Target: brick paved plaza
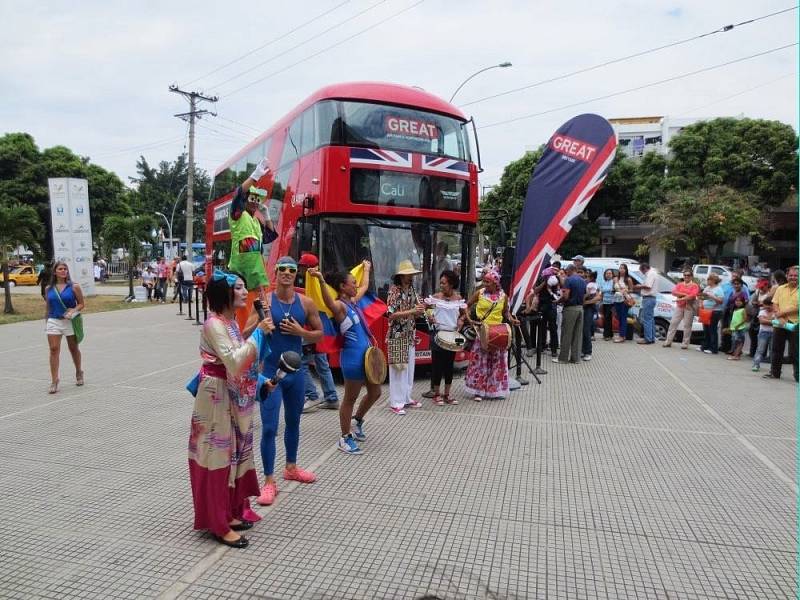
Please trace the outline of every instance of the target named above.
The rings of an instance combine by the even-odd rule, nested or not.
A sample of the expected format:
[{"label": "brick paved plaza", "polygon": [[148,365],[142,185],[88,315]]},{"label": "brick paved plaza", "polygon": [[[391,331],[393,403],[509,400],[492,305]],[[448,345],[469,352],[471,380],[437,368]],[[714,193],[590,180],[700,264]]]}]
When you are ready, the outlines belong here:
[{"label": "brick paved plaza", "polygon": [[[88,315],[83,349],[87,386],[76,388],[66,348],[62,350],[61,391],[48,396],[47,352],[43,321],[0,326],[0,381],[5,395],[0,407],[0,598],[194,598],[413,599],[429,593],[446,599],[609,598],[794,598],[796,545],[795,462],[796,386],[788,379],[771,383],[750,372],[750,361],[735,363],[689,351],[596,342],[593,362],[576,365],[545,364],[550,373],[503,402],[464,402],[454,407],[425,407],[403,417],[390,414],[384,401],[368,416],[366,454],[355,457],[336,452],[337,416],[332,410],[303,416],[300,462],[318,473],[319,481],[309,486],[279,482],[280,494],[274,506],[258,511],[265,517],[248,535],[252,545],[243,551],[218,546],[207,534],[193,531],[186,457],[191,398],[182,386],[198,368],[198,329],[169,306]],[[417,392],[427,390],[427,381],[419,379]]]}]

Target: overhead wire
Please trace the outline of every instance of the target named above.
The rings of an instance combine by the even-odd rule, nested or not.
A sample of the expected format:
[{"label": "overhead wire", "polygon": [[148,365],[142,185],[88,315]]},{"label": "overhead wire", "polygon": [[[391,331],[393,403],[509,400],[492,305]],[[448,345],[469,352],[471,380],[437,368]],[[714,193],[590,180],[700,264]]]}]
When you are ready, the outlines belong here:
[{"label": "overhead wire", "polygon": [[791,76],[795,76],[797,72],[791,72],[766,82],[748,88],[735,93],[694,108],[680,112],[677,116],[688,116],[694,112],[745,94],[772,84]]},{"label": "overhead wire", "polygon": [[283,34],[277,37],[273,38],[268,42],[243,54],[232,60],[192,80],[182,84],[182,88],[201,80],[226,68],[279,41],[331,13],[350,1],[351,0],[345,0],[337,5],[308,20]]},{"label": "overhead wire", "polygon": [[687,38],[621,57],[544,80],[467,102],[458,106],[465,107],[526,90],[572,77],[576,75],[585,73],[642,56],[698,40],[715,34],[728,32],[737,27],[747,25],[797,9],[798,5],[765,15],[733,24],[724,26],[709,32]]},{"label": "overhead wire", "polygon": [[184,140],[185,136],[176,137],[152,142],[144,144],[101,153],[92,157],[95,159],[133,152],[137,152],[159,147],[166,145],[175,143]]},{"label": "overhead wire", "polygon": [[262,129],[257,128],[253,126],[245,124],[235,120],[218,115],[216,115],[217,118],[245,128],[250,129],[256,132],[262,132]]},{"label": "overhead wire", "polygon": [[422,4],[425,0],[420,0],[415,3],[359,31],[304,58],[248,84],[223,95],[229,97],[294,67],[355,38],[412,9]]},{"label": "overhead wire", "polygon": [[686,73],[631,88],[558,107],[544,111],[521,116],[481,126],[477,129],[485,129],[515,122],[547,114],[614,97],[685,78],[762,56],[783,50],[791,47],[798,46],[798,42],[795,42],[754,54],[714,65]]},{"label": "overhead wire", "polygon": [[387,2],[389,0],[380,0],[359,12],[310,37],[303,41],[293,45],[292,47],[269,58],[241,72],[210,87],[215,90],[220,88],[226,84],[243,76],[309,43],[319,39],[323,35],[353,20]]}]

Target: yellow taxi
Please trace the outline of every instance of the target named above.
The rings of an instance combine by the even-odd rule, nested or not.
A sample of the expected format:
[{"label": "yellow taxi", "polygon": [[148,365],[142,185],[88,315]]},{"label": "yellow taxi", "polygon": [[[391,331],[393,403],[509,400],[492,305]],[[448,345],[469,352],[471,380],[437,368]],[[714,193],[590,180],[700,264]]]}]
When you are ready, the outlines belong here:
[{"label": "yellow taxi", "polygon": [[[38,278],[35,267],[28,265],[11,268],[9,275],[9,280],[11,287],[18,285],[36,285]],[[0,272],[0,285],[4,284],[4,278],[2,272]]]}]

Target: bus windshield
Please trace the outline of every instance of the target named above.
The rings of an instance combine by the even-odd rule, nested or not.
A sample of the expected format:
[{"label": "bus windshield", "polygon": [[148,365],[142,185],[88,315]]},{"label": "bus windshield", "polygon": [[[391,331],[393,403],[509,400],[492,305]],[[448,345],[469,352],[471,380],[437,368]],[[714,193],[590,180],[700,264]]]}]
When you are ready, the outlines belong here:
[{"label": "bus windshield", "polygon": [[[423,297],[438,290],[438,281],[442,271],[449,269],[459,275],[471,273],[473,269],[471,249],[474,245],[474,229],[471,225],[459,224],[443,224],[402,220],[367,218],[331,218],[322,220],[321,241],[321,266],[324,272],[348,271],[363,260],[370,260],[372,264],[370,288],[385,300],[398,264],[401,260],[408,259],[423,273],[414,280],[416,291]],[[460,288],[462,295],[469,293],[472,277],[462,277]]]},{"label": "bus windshield", "polygon": [[409,108],[364,102],[340,101],[340,113],[343,123],[344,144],[348,146],[358,146],[415,152],[450,157],[466,161],[470,160],[466,131],[463,122],[455,118]]}]

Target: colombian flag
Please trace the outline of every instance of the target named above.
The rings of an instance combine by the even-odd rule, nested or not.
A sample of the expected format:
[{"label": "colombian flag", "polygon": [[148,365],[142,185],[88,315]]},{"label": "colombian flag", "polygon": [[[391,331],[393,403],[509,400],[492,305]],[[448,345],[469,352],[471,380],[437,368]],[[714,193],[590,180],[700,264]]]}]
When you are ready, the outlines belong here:
[{"label": "colombian flag", "polygon": [[[305,293],[318,307],[323,327],[323,339],[316,344],[317,352],[324,353],[338,352],[341,348],[343,341],[333,320],[332,314],[324,303],[319,281],[313,277],[306,277]],[[368,292],[358,301],[357,305],[365,319],[367,327],[374,331],[378,319],[384,316],[387,308],[385,303],[372,293]],[[364,273],[363,266],[361,263],[350,271],[360,286]],[[337,293],[332,287],[328,286],[328,291],[332,297],[336,297]]]}]

